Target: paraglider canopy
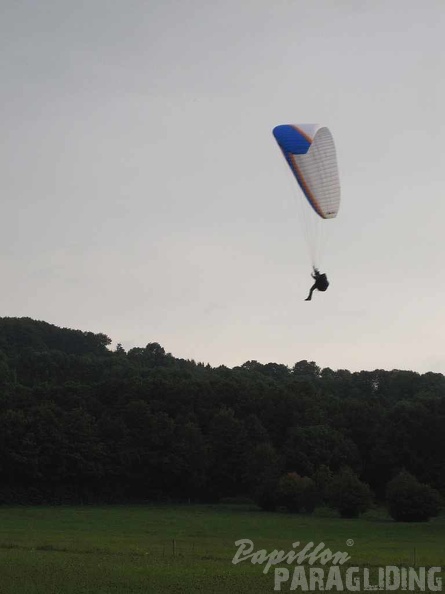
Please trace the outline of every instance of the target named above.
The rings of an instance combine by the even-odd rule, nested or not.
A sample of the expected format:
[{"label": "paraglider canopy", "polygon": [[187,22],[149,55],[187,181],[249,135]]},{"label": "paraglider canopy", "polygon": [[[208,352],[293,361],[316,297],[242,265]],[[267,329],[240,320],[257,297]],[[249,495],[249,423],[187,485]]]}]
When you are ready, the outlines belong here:
[{"label": "paraglider canopy", "polygon": [[287,162],[310,205],[320,218],[327,219],[336,217],[340,204],[340,186],[334,141],[328,128],[315,124],[302,124],[294,125],[286,124],[277,126],[273,130],[274,136]]}]

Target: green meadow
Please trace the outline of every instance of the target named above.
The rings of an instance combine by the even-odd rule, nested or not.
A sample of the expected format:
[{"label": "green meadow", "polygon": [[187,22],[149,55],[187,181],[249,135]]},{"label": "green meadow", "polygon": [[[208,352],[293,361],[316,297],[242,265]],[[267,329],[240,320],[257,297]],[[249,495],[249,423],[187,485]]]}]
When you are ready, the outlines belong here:
[{"label": "green meadow", "polygon": [[[322,543],[333,552],[345,552],[350,558],[341,570],[348,566],[367,567],[371,572],[382,566],[418,567],[445,566],[445,517],[441,516],[426,523],[413,524],[392,522],[382,510],[374,510],[359,519],[349,520],[340,519],[328,510],[319,509],[312,515],[265,513],[247,505],[152,505],[137,506],[79,507],[0,507],[0,594],[73,594],[88,593],[101,594],[116,593],[120,594],[147,593],[154,594],[205,593],[258,594],[274,591],[274,568],[263,574],[265,564],[254,564],[248,559],[237,564],[231,564],[237,549],[235,541],[249,538],[254,544],[254,550],[268,550],[299,551],[311,541],[315,546]],[[291,579],[281,585],[281,592],[291,591],[292,573],[296,566],[283,562],[276,566],[289,568]]]}]

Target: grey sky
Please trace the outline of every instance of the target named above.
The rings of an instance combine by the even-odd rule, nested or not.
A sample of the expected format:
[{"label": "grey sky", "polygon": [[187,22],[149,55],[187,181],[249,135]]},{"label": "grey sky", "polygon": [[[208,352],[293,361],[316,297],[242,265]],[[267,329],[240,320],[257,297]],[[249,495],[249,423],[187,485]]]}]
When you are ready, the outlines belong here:
[{"label": "grey sky", "polygon": [[[267,0],[229,0],[220,3],[197,0],[54,1],[2,0],[0,11],[2,217],[0,221],[0,316],[28,316],[61,326],[105,333],[128,348],[156,341],[175,356],[231,366],[253,359],[290,364],[306,358],[322,366],[355,370],[379,368],[445,372],[443,332],[445,325],[444,222],[444,70],[445,8],[442,0]],[[270,130],[279,123],[318,122],[329,127],[336,142],[342,188],[342,205],[337,220],[327,222],[328,244],[323,263],[332,284],[328,292],[303,302],[311,283],[309,260],[288,175]]]}]

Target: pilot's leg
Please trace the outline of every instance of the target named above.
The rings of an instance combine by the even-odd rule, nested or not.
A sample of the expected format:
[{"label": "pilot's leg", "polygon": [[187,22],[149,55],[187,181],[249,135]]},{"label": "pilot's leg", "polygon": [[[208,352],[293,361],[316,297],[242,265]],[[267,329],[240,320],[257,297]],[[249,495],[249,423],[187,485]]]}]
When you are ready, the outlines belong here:
[{"label": "pilot's leg", "polygon": [[313,291],[315,290],[316,286],[315,284],[311,287],[308,297],[305,299],[306,301],[311,300]]}]

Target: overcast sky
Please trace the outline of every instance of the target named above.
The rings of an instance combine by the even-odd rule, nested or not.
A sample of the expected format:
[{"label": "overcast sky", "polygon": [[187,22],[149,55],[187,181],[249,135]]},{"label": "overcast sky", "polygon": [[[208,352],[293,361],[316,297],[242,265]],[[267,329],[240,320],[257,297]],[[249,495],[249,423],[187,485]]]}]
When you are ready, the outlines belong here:
[{"label": "overcast sky", "polygon": [[[444,84],[445,6],[442,0],[146,0],[2,0],[0,10],[1,119],[0,316],[29,317],[64,327],[104,333],[127,349],[156,341],[177,357],[232,367],[248,360],[292,364],[305,358],[335,370],[407,369],[445,373],[445,305]],[[276,124],[317,122],[330,128],[336,143],[343,199],[338,218],[326,222],[327,245],[322,264],[332,286],[305,303],[310,281],[311,264],[299,218],[298,198],[271,132]]]}]

